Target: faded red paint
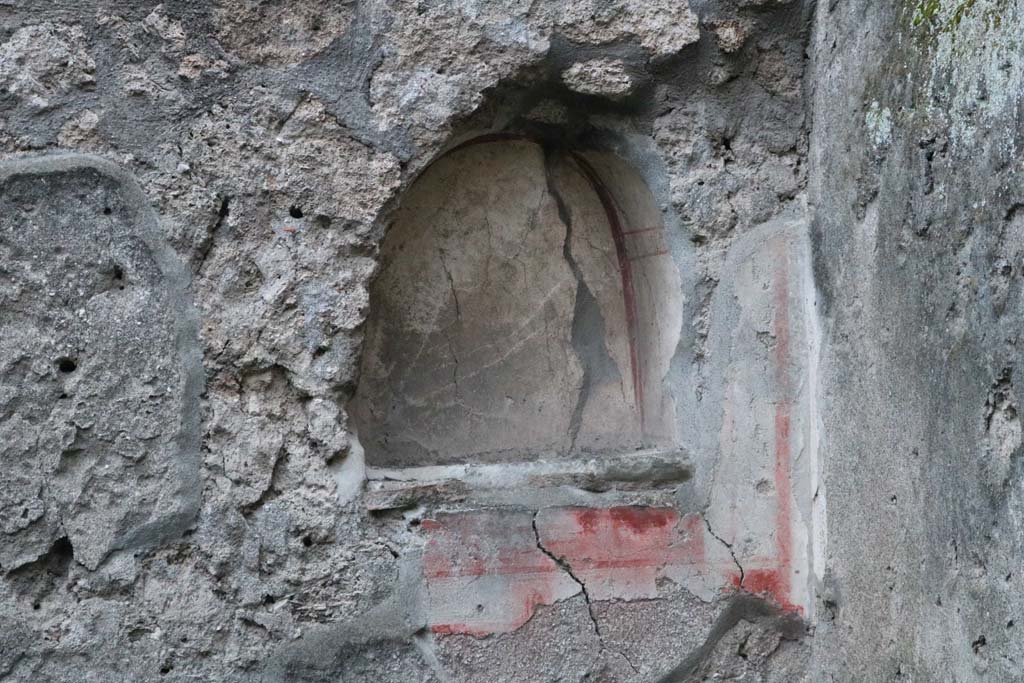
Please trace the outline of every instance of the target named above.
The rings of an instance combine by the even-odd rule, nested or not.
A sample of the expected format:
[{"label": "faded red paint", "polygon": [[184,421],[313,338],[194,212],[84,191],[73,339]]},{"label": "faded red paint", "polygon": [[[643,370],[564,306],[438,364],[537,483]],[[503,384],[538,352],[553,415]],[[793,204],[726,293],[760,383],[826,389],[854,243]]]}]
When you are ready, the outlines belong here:
[{"label": "faded red paint", "polygon": [[627,329],[634,397],[638,412],[641,430],[645,423],[644,398],[644,380],[639,355],[639,342],[640,336],[638,308],[631,263],[626,246],[624,230],[613,197],[593,167],[581,155],[573,154],[572,157],[597,195],[608,220],[617,258],[622,286],[622,291]]},{"label": "faded red paint", "polygon": [[776,603],[782,609],[802,614],[804,610],[802,606],[793,603],[784,597],[790,594],[788,571],[784,572],[776,567],[769,569],[754,569],[746,571],[741,582],[739,574],[734,574],[732,580],[734,588],[765,597]]},{"label": "faded red paint", "polygon": [[539,511],[537,527],[542,545],[552,554],[568,564],[585,585],[592,600],[653,598],[658,595],[656,581],[673,569],[705,565],[703,527],[700,516],[691,515],[681,519],[676,509],[626,506],[607,509],[577,508],[552,508]]},{"label": "faded red paint", "polygon": [[792,536],[792,455],[790,425],[791,415],[790,346],[789,291],[789,263],[788,246],[785,240],[775,242],[777,258],[773,284],[774,296],[774,311],[773,330],[776,342],[774,356],[778,396],[775,405],[774,431],[775,451],[774,475],[776,494],[775,538],[777,545],[777,570],[773,596],[782,607],[791,606]]},{"label": "faded red paint", "polygon": [[531,523],[529,527],[522,523],[516,524],[514,518],[504,524],[494,524],[495,512],[477,514],[469,513],[446,515],[422,524],[421,528],[433,531],[423,555],[423,573],[426,578],[449,577],[474,577],[489,574],[519,574],[557,572],[558,568],[550,559],[537,549]]},{"label": "faded red paint", "polygon": [[[420,526],[428,535],[423,557],[423,573],[429,600],[429,626],[438,634],[464,634],[477,636],[515,630],[529,621],[538,605],[551,604],[579,593],[579,585],[551,557],[567,564],[594,600],[657,598],[657,579],[708,569],[704,551],[704,523],[699,515],[680,516],[675,509],[626,506],[600,509],[573,507],[547,508],[537,512],[535,535],[532,513],[494,510],[447,514]],[[537,547],[538,534],[544,550]]]},{"label": "faded red paint", "polygon": [[783,239],[775,243],[776,266],[773,275],[773,332],[775,339],[773,358],[775,376],[776,398],[774,405],[773,435],[775,500],[776,510],[774,524],[775,556],[767,560],[768,567],[748,568],[741,579],[737,573],[733,578],[734,586],[748,592],[768,597],[784,609],[803,613],[803,607],[794,603],[792,596],[793,544],[791,412],[792,408],[792,384],[790,378],[791,351],[790,345],[789,290],[789,260],[787,244]]},{"label": "faded red paint", "polygon": [[665,563],[667,551],[672,541],[672,528],[680,518],[673,508],[617,507],[608,509],[580,508],[558,508],[540,511],[538,518],[538,527],[543,545],[555,556],[567,560],[574,569],[585,570],[597,568],[641,567],[655,567]]},{"label": "faded red paint", "polygon": [[678,514],[674,509],[664,508],[654,508],[642,506],[621,506],[607,509],[591,508],[562,508],[570,511],[583,531],[589,534],[596,534],[601,526],[607,526],[611,524],[616,526],[627,527],[637,534],[641,534],[653,528],[660,528],[665,527],[678,521]]},{"label": "faded red paint", "polygon": [[632,506],[623,506],[609,509],[608,513],[611,520],[616,526],[627,527],[637,534],[643,534],[655,529],[661,529],[678,522],[678,513],[673,509]]},{"label": "faded red paint", "polygon": [[478,636],[515,630],[527,622],[538,605],[553,603],[577,593],[579,588],[554,561],[537,547],[532,511],[482,510],[473,512],[444,514],[423,522],[420,527],[427,535],[422,564],[429,605],[429,625],[435,632],[449,634],[458,633]]},{"label": "faded red paint", "polygon": [[788,244],[783,238],[773,242],[775,265],[772,275],[772,298],[773,313],[772,332],[776,341],[772,355],[775,391],[773,423],[773,476],[775,488],[775,516],[773,522],[774,554],[768,557],[744,558],[745,571],[742,577],[736,571],[731,578],[734,588],[764,596],[786,610],[803,613],[804,607],[794,602],[792,586],[794,554],[793,549],[792,432],[793,389],[790,374],[792,361],[791,352],[790,287],[790,266]]}]

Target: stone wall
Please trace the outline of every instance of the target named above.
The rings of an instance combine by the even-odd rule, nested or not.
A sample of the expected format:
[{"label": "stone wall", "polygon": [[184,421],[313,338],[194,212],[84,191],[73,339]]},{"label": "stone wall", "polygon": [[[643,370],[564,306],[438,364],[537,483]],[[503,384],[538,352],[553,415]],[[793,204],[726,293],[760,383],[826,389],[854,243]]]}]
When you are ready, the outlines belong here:
[{"label": "stone wall", "polygon": [[1017,361],[1022,225],[1017,178],[1021,7],[1005,0],[815,3],[790,0],[355,1],[173,0],[162,3],[0,2],[0,680],[392,681],[1015,680],[1019,546]]},{"label": "stone wall", "polygon": [[889,7],[856,2],[819,7],[814,51],[814,120],[811,137],[816,272],[826,321],[821,365],[825,478],[828,488],[828,574],[822,594],[827,616],[815,630],[816,680],[1015,680],[1019,678],[1020,549],[1019,420],[1016,390],[1021,322],[1019,218],[1020,5],[1012,2],[921,2]]}]

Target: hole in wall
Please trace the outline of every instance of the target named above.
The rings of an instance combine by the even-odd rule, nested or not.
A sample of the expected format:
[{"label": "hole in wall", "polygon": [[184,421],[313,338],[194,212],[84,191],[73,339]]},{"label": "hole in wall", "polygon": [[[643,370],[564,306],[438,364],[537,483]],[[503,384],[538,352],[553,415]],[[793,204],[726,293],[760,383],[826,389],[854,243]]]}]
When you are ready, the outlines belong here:
[{"label": "hole in wall", "polygon": [[68,537],[64,536],[56,540],[53,544],[47,556],[47,564],[49,572],[55,575],[66,575],[73,558],[73,547]]},{"label": "hole in wall", "polygon": [[114,264],[111,268],[110,273],[111,283],[120,290],[125,290],[125,275],[123,267],[118,264]]},{"label": "hole in wall", "polygon": [[289,214],[292,218],[299,219],[303,218],[304,214],[301,208],[297,206],[293,205],[289,208]]},{"label": "hole in wall", "polygon": [[26,598],[34,611],[42,610],[42,606],[67,579],[73,559],[73,548],[66,536],[53,541],[48,551],[34,561],[16,568],[4,577],[10,580],[15,593]]},{"label": "hole in wall", "polygon": [[67,374],[75,372],[77,368],[77,363],[73,358],[67,357],[62,357],[57,360],[57,366],[60,372]]}]

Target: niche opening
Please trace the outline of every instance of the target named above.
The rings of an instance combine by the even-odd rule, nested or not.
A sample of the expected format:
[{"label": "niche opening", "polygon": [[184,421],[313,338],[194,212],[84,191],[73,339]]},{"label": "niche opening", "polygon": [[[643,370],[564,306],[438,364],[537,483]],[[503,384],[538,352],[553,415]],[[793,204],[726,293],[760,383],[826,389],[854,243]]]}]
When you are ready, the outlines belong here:
[{"label": "niche opening", "polygon": [[408,191],[381,246],[381,271],[372,286],[359,384],[350,409],[370,467],[387,468],[574,460],[584,455],[619,454],[670,448],[675,440],[672,401],[663,384],[679,336],[681,309],[679,276],[666,244],[660,210],[637,172],[609,152],[556,150],[522,136],[481,137],[452,149],[429,166]]}]

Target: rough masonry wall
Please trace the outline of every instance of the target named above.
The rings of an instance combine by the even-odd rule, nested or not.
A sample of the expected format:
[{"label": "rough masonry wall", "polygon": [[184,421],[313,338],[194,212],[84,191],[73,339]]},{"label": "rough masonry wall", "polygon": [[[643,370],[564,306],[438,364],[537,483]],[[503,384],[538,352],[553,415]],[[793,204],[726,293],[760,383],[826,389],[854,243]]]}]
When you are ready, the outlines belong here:
[{"label": "rough masonry wall", "polygon": [[[810,654],[808,627],[814,623],[813,497],[813,292],[806,246],[807,119],[804,89],[810,6],[774,1],[385,2],[59,2],[0,3],[0,226],[2,505],[0,561],[0,676],[12,680],[683,681],[711,675],[797,681]],[[615,155],[641,176],[661,210],[665,244],[679,273],[678,344],[660,379],[674,406],[673,438],[689,456],[692,478],[678,489],[569,492],[495,507],[434,506],[370,513],[364,499],[362,452],[345,412],[357,385],[370,286],[385,231],[413,181],[445,150],[482,133],[527,129],[557,136],[574,148]],[[522,557],[550,592],[511,604],[532,610],[485,632],[446,628],[445,610],[478,606],[443,599],[444,560],[475,557],[476,539],[500,540],[484,557]],[[985,389],[995,431],[1013,434],[1011,377]],[[495,586],[482,611],[502,606],[521,575],[500,564],[478,569]],[[635,574],[613,564],[624,547],[636,550]]]}]

